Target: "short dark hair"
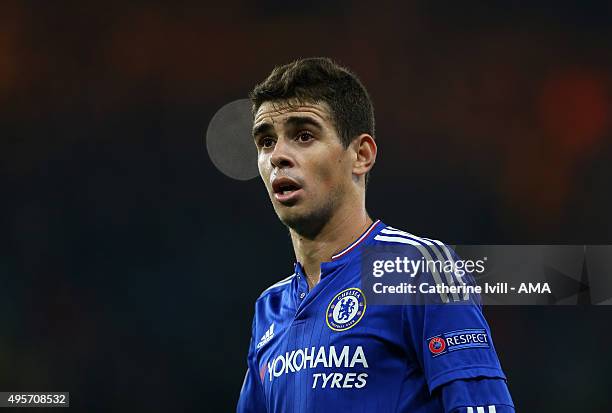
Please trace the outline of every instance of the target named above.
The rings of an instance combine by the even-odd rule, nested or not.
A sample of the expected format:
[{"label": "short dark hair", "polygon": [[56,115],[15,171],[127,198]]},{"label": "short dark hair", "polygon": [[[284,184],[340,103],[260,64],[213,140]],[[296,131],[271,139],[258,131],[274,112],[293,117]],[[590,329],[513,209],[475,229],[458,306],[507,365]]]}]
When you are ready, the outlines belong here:
[{"label": "short dark hair", "polygon": [[277,66],[263,82],[255,86],[249,96],[253,103],[253,115],[265,101],[282,101],[295,99],[299,102],[310,103],[317,103],[324,102],[330,107],[332,119],[335,125],[343,146],[347,148],[354,139],[361,134],[366,133],[374,136],[375,123],[373,105],[365,88],[355,74],[328,58],[320,57],[300,59],[281,66]]}]

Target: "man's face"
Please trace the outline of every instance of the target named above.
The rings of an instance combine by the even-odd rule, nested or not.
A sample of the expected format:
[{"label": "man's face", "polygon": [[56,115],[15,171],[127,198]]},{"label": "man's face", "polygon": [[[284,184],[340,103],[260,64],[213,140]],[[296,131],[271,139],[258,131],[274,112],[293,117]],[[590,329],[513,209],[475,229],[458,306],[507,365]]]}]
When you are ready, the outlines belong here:
[{"label": "man's face", "polygon": [[283,223],[301,233],[316,232],[342,203],[351,184],[354,151],[344,148],[333,122],[330,110],[327,104],[323,103],[312,104],[304,103],[290,105],[286,102],[264,102],[255,114],[253,134],[258,153],[258,168],[277,214]]}]

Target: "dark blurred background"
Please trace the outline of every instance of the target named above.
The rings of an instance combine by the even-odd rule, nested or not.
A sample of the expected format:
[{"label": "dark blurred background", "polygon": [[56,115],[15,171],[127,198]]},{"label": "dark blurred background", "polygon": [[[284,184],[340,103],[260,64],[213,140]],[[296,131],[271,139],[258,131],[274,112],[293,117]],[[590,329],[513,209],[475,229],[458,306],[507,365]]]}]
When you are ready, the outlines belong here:
[{"label": "dark blurred background", "polygon": [[[231,0],[214,4],[198,1],[175,4],[156,2],[37,2],[3,1],[0,6],[0,146],[2,175],[0,282],[0,391],[70,391],[73,411],[232,412],[243,378],[254,301],[264,288],[292,272],[293,255],[287,232],[276,219],[260,181],[235,182],[215,169],[204,150],[203,135],[213,114],[224,104],[244,97],[274,66],[301,57],[326,55],[353,69],[363,79],[375,103],[380,154],[368,191],[368,211],[391,225],[451,243],[496,244],[611,244],[612,113],[612,8],[608,1],[518,1],[502,3],[441,1],[373,2],[323,1],[292,3],[270,0],[251,2]],[[609,412],[612,356],[609,351],[611,307],[586,306],[572,307],[489,307],[485,309],[518,412]]]}]

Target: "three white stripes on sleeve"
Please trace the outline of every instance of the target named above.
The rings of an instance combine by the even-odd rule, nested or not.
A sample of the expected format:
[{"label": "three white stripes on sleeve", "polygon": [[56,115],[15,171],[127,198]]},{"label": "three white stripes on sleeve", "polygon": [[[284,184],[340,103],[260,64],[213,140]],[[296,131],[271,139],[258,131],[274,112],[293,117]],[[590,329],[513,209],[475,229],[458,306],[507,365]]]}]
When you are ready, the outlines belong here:
[{"label": "three white stripes on sleeve", "polygon": [[[489,407],[488,405],[488,413],[496,413],[496,409],[494,405],[490,405]],[[485,407],[479,406],[480,407],[476,407],[476,413],[485,413]],[[474,413],[474,408],[472,407],[467,407],[467,413]]]}]

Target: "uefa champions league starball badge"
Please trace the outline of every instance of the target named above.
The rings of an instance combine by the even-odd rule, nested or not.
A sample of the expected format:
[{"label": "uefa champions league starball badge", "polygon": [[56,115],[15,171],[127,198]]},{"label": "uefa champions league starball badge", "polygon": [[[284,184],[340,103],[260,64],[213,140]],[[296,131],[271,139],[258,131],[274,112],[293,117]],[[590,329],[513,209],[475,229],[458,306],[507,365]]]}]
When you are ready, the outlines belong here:
[{"label": "uefa champions league starball badge", "polygon": [[429,342],[428,346],[431,353],[435,356],[440,354],[445,351],[446,347],[446,344],[444,340],[440,337],[433,337]]},{"label": "uefa champions league starball badge", "polygon": [[366,302],[365,297],[360,289],[356,288],[350,288],[342,291],[333,298],[329,304],[326,313],[326,320],[328,327],[335,331],[344,331],[350,329],[360,321],[364,314],[366,309]]}]

